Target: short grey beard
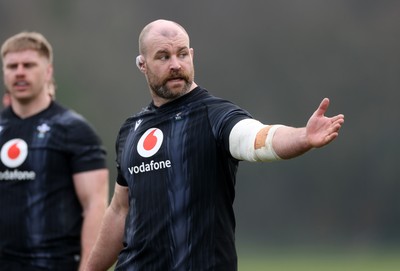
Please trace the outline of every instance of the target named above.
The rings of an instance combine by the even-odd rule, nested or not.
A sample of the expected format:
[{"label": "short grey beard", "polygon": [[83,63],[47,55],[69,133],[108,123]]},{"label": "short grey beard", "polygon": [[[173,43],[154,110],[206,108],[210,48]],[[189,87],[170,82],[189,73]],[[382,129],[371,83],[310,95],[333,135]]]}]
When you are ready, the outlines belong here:
[{"label": "short grey beard", "polygon": [[178,93],[174,93],[168,88],[164,85],[160,86],[156,86],[152,85],[151,88],[156,95],[161,98],[168,100],[172,100],[180,97],[184,95],[189,92],[192,82],[186,82],[183,91],[182,91]]}]

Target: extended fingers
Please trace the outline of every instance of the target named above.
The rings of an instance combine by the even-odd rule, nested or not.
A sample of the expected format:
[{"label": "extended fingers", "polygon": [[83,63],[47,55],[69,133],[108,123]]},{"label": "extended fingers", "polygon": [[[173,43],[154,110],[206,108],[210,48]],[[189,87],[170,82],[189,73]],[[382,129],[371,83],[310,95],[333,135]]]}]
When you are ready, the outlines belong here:
[{"label": "extended fingers", "polygon": [[336,134],[335,137],[339,136],[338,135],[338,132],[340,129],[344,121],[344,119],[339,117],[337,118],[333,118],[329,129],[328,135]]},{"label": "extended fingers", "polygon": [[331,117],[332,121],[333,122],[338,120],[342,122],[344,122],[344,115],[342,114],[338,114],[340,115],[337,115],[333,117]]},{"label": "extended fingers", "polygon": [[340,115],[335,116],[331,118],[331,122],[335,127],[336,125],[341,126],[344,122],[344,115],[340,114]]},{"label": "extended fingers", "polygon": [[338,132],[334,132],[330,133],[330,134],[326,136],[324,145],[329,143],[334,140],[334,139],[338,137]]}]

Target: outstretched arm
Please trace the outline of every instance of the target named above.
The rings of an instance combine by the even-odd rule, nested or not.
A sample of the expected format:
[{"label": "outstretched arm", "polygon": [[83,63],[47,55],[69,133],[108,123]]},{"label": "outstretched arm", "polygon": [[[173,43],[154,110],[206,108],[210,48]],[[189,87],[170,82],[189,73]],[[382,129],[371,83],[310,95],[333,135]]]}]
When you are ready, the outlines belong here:
[{"label": "outstretched arm", "polygon": [[324,115],[329,105],[329,99],[325,98],[321,103],[318,108],[309,119],[306,127],[298,128],[280,125],[266,125],[254,119],[245,119],[237,123],[231,131],[229,138],[229,146],[232,156],[239,160],[252,161],[272,161],[282,159],[289,159],[300,155],[313,148],[319,148],[329,143],[338,136],[338,132],[344,121],[344,117],[342,114],[329,118]]},{"label": "outstretched arm", "polygon": [[300,155],[313,148],[319,148],[328,144],[336,138],[341,127],[344,122],[344,115],[340,114],[332,117],[326,117],[325,114],[329,105],[329,99],[325,97],[322,101],[316,111],[312,115],[308,121],[306,127],[300,128],[296,128],[285,126],[279,128],[276,131],[272,141],[273,148],[278,156],[283,159],[289,159]]}]

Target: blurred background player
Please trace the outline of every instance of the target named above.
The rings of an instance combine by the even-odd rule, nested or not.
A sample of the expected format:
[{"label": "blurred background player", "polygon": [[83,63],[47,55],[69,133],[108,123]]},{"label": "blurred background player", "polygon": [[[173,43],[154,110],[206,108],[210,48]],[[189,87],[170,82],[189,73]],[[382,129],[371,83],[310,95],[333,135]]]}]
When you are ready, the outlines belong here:
[{"label": "blurred background player", "polygon": [[95,239],[108,201],[108,170],[106,166],[106,153],[99,137],[91,125],[80,115],[54,101],[55,87],[53,79],[53,54],[52,47],[42,34],[34,32],[23,32],[6,39],[1,48],[1,52],[4,84],[7,90],[3,100],[5,107],[0,116],[0,145],[1,149],[0,176],[0,270],[82,270]]}]

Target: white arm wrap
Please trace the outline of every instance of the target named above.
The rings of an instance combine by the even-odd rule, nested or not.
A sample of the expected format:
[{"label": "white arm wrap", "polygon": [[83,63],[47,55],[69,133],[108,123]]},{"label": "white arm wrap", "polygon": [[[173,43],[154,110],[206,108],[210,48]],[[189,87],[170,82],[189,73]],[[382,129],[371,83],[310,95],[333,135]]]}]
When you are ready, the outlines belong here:
[{"label": "white arm wrap", "polygon": [[[244,119],[236,124],[232,129],[230,133],[229,140],[229,146],[231,155],[235,158],[239,160],[243,160],[253,162],[259,161],[260,162],[279,160],[281,159],[275,152],[273,148],[272,141],[274,135],[276,130],[283,125],[273,125],[271,126],[265,125],[258,121],[253,119]],[[257,135],[262,129],[267,127],[271,127],[267,131],[265,142],[262,146],[256,149],[255,144]]]}]

